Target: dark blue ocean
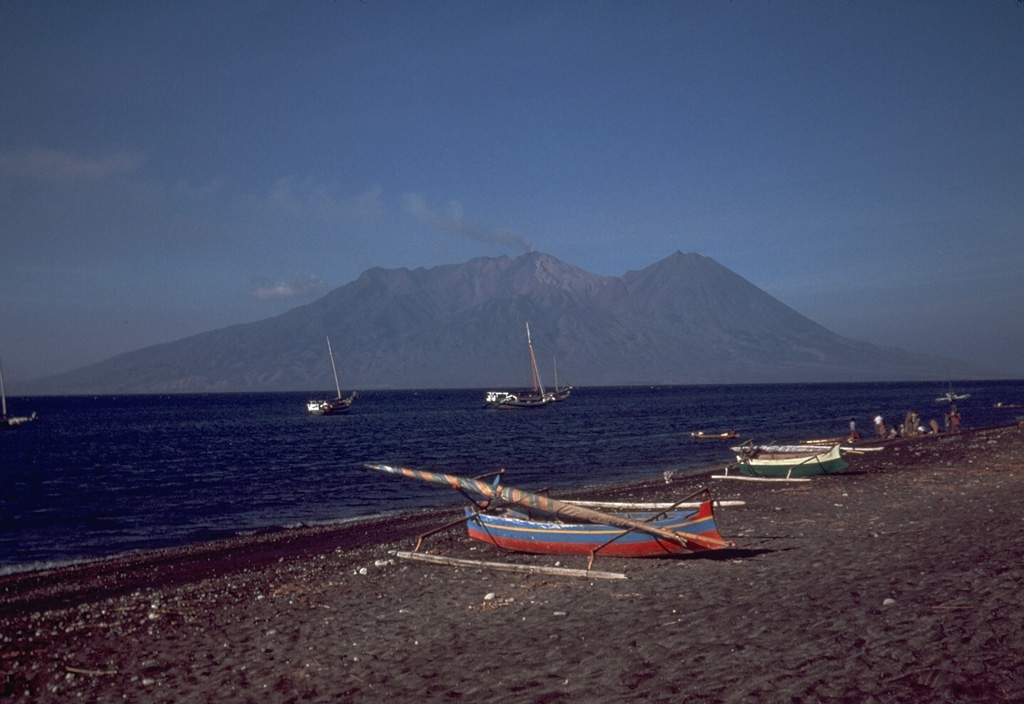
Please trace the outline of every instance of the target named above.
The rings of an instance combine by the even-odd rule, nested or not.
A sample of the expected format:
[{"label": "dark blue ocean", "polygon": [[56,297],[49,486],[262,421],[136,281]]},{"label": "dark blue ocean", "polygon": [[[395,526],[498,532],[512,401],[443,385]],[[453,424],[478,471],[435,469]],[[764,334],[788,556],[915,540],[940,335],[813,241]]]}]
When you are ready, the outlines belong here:
[{"label": "dark blue ocean", "polygon": [[[562,489],[660,477],[665,470],[686,471],[730,462],[729,442],[690,439],[690,430],[733,430],[760,443],[845,435],[851,416],[865,435],[870,435],[874,414],[898,421],[913,407],[924,420],[941,418],[947,407],[934,399],[950,387],[935,383],[889,383],[597,388],[578,388],[567,401],[531,411],[484,411],[482,390],[365,391],[347,415],[318,417],[305,413],[305,393],[8,398],[12,414],[39,413],[40,421],[0,433],[0,574],[291,526],[341,522],[351,518],[458,502],[460,497],[447,489],[375,473],[363,468],[364,462],[385,462],[472,476],[506,468],[505,484],[526,489]],[[1024,417],[1024,409],[994,408],[994,403],[1024,403],[1024,380],[956,383],[956,390],[972,396],[958,404],[965,428],[1007,424]]]}]

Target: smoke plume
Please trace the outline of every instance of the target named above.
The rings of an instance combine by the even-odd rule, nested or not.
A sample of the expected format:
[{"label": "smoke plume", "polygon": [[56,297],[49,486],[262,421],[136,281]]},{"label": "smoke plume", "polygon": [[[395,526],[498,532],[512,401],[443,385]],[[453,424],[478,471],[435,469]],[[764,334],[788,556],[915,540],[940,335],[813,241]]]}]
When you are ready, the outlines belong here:
[{"label": "smoke plume", "polygon": [[521,238],[505,228],[492,229],[466,222],[461,204],[455,201],[449,203],[447,215],[439,213],[428,204],[422,195],[409,193],[403,197],[403,208],[405,212],[440,231],[452,233],[482,242],[501,244],[516,249],[529,252],[533,250],[532,246]]}]

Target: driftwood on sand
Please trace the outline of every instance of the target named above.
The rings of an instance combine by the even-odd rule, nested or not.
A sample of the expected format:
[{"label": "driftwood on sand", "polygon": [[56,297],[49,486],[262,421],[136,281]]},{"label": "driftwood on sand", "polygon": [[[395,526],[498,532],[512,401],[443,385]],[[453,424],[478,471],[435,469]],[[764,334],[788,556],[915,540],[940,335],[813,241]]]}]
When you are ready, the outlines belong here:
[{"label": "driftwood on sand", "polygon": [[626,574],[595,570],[559,567],[555,566],[517,564],[508,562],[485,561],[448,557],[426,553],[403,551],[399,551],[395,554],[400,558],[456,567],[482,568],[521,573],[582,578],[587,579],[626,579]]}]

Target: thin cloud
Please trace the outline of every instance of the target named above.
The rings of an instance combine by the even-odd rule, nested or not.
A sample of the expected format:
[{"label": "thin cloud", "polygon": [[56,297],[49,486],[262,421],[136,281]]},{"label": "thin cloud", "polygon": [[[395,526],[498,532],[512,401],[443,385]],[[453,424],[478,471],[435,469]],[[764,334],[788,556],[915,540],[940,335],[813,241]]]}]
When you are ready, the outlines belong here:
[{"label": "thin cloud", "polygon": [[276,210],[296,219],[309,220],[325,223],[345,222],[366,224],[378,221],[383,210],[381,205],[382,189],[379,184],[353,196],[345,197],[338,194],[337,184],[318,182],[312,179],[302,179],[293,176],[279,179],[271,185],[266,198],[267,204]]},{"label": "thin cloud", "polygon": [[0,171],[6,178],[49,183],[76,183],[101,181],[120,174],[132,173],[138,170],[144,161],[141,155],[133,153],[122,153],[93,158],[83,157],[61,150],[35,148],[12,152],[0,152]]},{"label": "thin cloud", "polygon": [[327,292],[329,288],[325,281],[312,274],[296,274],[288,281],[277,281],[257,280],[255,289],[250,292],[254,298],[261,300],[292,299],[310,299],[318,297]]},{"label": "thin cloud", "polygon": [[403,210],[408,214],[438,230],[463,236],[477,241],[500,244],[524,251],[533,251],[532,245],[505,228],[492,229],[465,222],[462,205],[456,201],[450,202],[447,215],[443,215],[434,210],[420,194],[408,193],[403,196]]}]

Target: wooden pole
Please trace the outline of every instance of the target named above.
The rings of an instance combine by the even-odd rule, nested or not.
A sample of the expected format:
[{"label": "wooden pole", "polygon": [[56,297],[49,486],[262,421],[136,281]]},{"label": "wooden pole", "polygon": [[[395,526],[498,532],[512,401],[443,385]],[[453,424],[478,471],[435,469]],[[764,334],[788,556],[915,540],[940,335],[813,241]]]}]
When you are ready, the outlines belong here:
[{"label": "wooden pole", "polygon": [[486,568],[504,571],[571,577],[589,579],[626,579],[626,574],[601,571],[531,565],[520,565],[508,563],[481,561],[448,557],[423,553],[400,551],[395,554],[400,558],[450,566],[473,568]]}]

